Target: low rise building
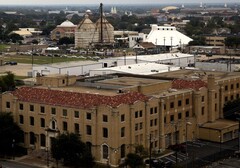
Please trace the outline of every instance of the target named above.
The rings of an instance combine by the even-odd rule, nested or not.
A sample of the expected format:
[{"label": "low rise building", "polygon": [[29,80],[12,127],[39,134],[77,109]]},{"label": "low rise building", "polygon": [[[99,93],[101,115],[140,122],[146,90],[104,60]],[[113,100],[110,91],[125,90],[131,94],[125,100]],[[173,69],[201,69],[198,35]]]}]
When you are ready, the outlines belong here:
[{"label": "low rise building", "polygon": [[[1,110],[12,113],[15,121],[19,124],[23,131],[24,146],[31,149],[42,151],[40,150],[50,149],[52,140],[60,133],[73,132],[80,134],[82,140],[88,144],[96,161],[102,163],[117,167],[129,152],[134,152],[136,146],[141,145],[148,150],[149,146],[149,136],[153,139],[152,146],[154,152],[161,152],[171,145],[184,142],[187,140],[202,139],[219,142],[224,142],[228,141],[237,137],[238,126],[238,122],[231,122],[223,118],[223,106],[227,101],[239,98],[240,84],[240,73],[228,73],[208,71],[186,70],[178,70],[180,71],[168,72],[146,76],[142,75],[115,74],[81,79],[74,82],[74,78],[71,78],[71,83],[67,86],[62,83],[56,87],[60,78],[49,78],[38,76],[38,80],[46,86],[21,87],[12,92],[6,92],[1,95]],[[66,80],[67,76],[62,76],[61,81]],[[217,137],[221,137],[221,141]]]}]

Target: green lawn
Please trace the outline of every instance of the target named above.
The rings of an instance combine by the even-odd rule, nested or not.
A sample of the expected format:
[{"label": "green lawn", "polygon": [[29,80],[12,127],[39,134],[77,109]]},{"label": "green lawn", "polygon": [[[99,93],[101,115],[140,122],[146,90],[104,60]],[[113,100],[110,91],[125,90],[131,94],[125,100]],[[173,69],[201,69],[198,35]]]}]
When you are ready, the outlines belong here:
[{"label": "green lawn", "polygon": [[40,56],[33,56],[33,57],[30,55],[16,55],[12,56],[8,55],[9,56],[4,56],[4,60],[5,62],[10,61],[16,61],[17,63],[21,63],[32,64],[32,60],[33,62],[33,64],[46,64],[62,62],[77,61],[85,60],[86,59],[76,58],[72,58],[60,57],[56,57]]},{"label": "green lawn", "polygon": [[0,52],[4,51],[5,48],[9,46],[8,45],[2,44],[0,44]]}]

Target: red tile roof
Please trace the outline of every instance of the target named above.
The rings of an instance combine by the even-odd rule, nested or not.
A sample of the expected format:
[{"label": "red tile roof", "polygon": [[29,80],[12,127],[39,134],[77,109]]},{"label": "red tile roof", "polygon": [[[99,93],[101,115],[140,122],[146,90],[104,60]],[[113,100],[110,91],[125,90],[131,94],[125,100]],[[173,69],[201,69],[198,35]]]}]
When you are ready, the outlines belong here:
[{"label": "red tile roof", "polygon": [[13,95],[17,97],[20,101],[44,104],[63,106],[77,108],[90,108],[96,106],[103,105],[107,105],[112,107],[116,107],[121,104],[132,104],[136,101],[144,101],[148,100],[148,97],[142,94],[137,92],[133,92],[123,93],[119,95],[111,96],[98,95],[94,94],[83,93],[73,92],[54,90],[38,88],[26,87],[21,87],[11,92]]},{"label": "red tile roof", "polygon": [[175,79],[177,80],[173,80],[172,83],[172,88],[177,89],[191,89],[198,90],[202,87],[207,87],[207,83],[199,79]]}]

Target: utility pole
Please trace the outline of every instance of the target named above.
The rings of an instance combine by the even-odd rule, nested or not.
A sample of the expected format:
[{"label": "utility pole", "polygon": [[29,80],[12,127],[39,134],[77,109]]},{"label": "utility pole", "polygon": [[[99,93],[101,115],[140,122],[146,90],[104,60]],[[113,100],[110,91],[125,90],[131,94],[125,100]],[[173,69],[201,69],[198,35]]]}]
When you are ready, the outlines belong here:
[{"label": "utility pole", "polygon": [[150,133],[149,141],[150,145],[149,152],[149,168],[152,168],[151,153],[152,151],[152,142],[151,135]]},{"label": "utility pole", "polygon": [[190,122],[186,122],[186,157],[187,155],[186,162],[186,168],[188,167],[188,149],[187,145],[188,139],[188,125],[189,125],[193,124]]}]

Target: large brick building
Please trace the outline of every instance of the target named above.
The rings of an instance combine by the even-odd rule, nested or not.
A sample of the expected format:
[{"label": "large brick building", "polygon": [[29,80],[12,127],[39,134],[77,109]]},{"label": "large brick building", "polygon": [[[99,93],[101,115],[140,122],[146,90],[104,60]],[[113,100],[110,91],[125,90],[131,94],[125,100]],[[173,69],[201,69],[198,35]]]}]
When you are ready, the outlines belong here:
[{"label": "large brick building", "polygon": [[112,166],[117,166],[124,157],[130,152],[134,152],[136,145],[143,145],[147,150],[149,147],[149,137],[151,136],[154,152],[161,152],[171,144],[182,143],[187,140],[202,139],[220,142],[224,142],[236,138],[238,129],[238,123],[223,119],[223,107],[225,102],[238,98],[240,89],[239,85],[240,81],[240,73],[207,72],[188,70],[183,70],[179,71],[169,72],[151,76],[123,75],[115,75],[89,78],[84,80],[78,80],[74,85],[74,77],[64,76],[60,76],[57,78],[37,77],[37,84],[42,84],[42,86],[27,87],[22,87],[10,92],[2,93],[2,111],[12,112],[15,120],[23,130],[24,142],[25,147],[40,150],[48,149],[50,147],[52,138],[56,137],[59,133],[72,132],[81,134],[81,139],[89,145],[97,162],[108,163]]}]

